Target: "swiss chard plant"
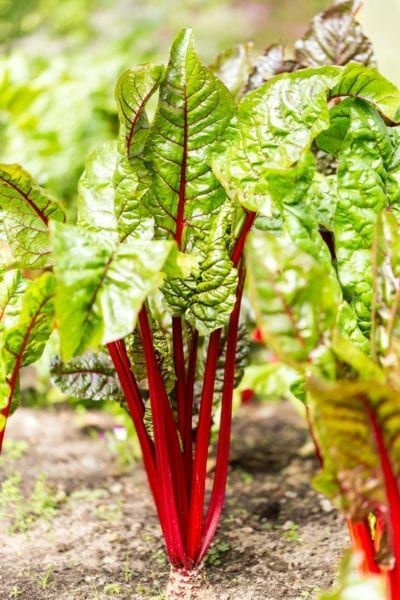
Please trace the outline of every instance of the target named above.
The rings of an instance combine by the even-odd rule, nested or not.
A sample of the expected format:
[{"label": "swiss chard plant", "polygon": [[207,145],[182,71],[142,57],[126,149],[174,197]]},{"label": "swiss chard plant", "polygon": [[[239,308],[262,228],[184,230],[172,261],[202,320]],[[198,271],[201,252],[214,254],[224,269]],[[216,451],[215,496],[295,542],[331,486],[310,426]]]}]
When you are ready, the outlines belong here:
[{"label": "swiss chard plant", "polygon": [[[335,429],[320,433],[318,409],[326,385],[358,386],[354,420],[383,433],[376,407],[383,396],[382,416],[395,405],[391,384],[380,374],[387,371],[367,356],[372,321],[381,333],[369,273],[374,224],[380,211],[396,206],[398,168],[396,127],[400,106],[400,92],[372,67],[356,63],[306,67],[274,77],[239,100],[242,74],[230,91],[215,73],[202,65],[194,49],[192,32],[186,29],[173,41],[168,66],[141,65],[122,73],[115,89],[121,127],[117,141],[100,146],[90,158],[80,182],[76,223],[68,223],[62,206],[19,165],[0,165],[0,206],[4,236],[0,293],[1,351],[0,374],[0,448],[9,416],[18,404],[20,368],[39,359],[50,336],[60,349],[51,366],[52,381],[64,391],[80,398],[114,398],[129,411],[136,430],[171,569],[168,597],[210,597],[202,578],[202,564],[218,525],[223,505],[228,469],[233,391],[242,371],[245,354],[240,324],[242,294],[248,270],[248,289],[263,336],[290,368],[296,394],[312,394],[311,414],[322,455],[336,437]],[[387,517],[383,497],[387,480],[380,477],[375,498],[382,498],[379,507],[362,504],[362,513],[349,509],[353,521],[365,523],[371,513],[378,522]],[[208,494],[206,488],[211,429],[219,414],[215,469]],[[374,378],[374,388],[356,379],[360,362]],[[337,469],[341,462],[324,457],[325,469]],[[385,547],[396,553],[393,536]],[[244,261],[244,249],[252,230],[247,257]],[[320,167],[329,162],[332,175]],[[373,555],[375,569],[383,568]],[[345,398],[354,398],[346,386]],[[391,527],[389,518],[382,532]]]},{"label": "swiss chard plant", "polygon": [[[394,95],[391,115],[378,100],[364,94],[373,81],[366,79],[362,93],[343,94],[341,88],[328,103],[329,126],[317,132],[308,147],[297,154],[297,162],[285,173],[277,169],[270,173],[265,161],[240,176],[248,183],[258,168],[259,178],[250,184],[255,193],[269,180],[265,197],[270,202],[269,213],[258,219],[247,247],[248,287],[260,335],[286,367],[288,391],[304,401],[322,470],[314,484],[346,514],[357,566],[364,578],[347,574],[339,591],[325,598],[366,597],[395,600],[400,594],[400,512],[399,461],[398,446],[400,419],[399,382],[399,218],[399,164],[398,91]],[[232,182],[243,153],[241,143],[232,142],[221,160],[223,179]],[[324,37],[320,34],[312,40],[312,31],[306,37],[315,55],[325,60],[322,50],[332,58],[338,48],[334,37]],[[337,25],[339,15],[342,25],[352,23],[343,3],[326,11],[324,18]],[[357,27],[351,39],[359,37],[358,58],[367,64],[373,59],[366,40]],[[252,157],[257,156],[259,135],[253,118]],[[233,193],[243,193],[243,184],[233,187]],[[344,70],[350,72],[360,67],[351,64]],[[291,63],[282,66],[282,70],[294,70]],[[320,18],[314,22],[314,29],[321,26]],[[376,80],[378,88],[383,92],[384,85]],[[326,41],[317,53],[320,40]],[[276,146],[282,153],[285,143]],[[305,49],[304,40],[297,48]],[[272,87],[280,78],[269,82]],[[284,175],[288,181],[281,187]]]}]

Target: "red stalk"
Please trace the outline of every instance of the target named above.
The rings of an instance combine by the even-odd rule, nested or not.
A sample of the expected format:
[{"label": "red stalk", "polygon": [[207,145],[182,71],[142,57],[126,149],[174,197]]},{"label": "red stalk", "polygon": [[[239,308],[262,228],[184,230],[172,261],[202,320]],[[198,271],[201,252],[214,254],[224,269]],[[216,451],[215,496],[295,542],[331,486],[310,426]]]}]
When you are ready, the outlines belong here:
[{"label": "red stalk", "polygon": [[186,486],[182,487],[182,481],[183,471],[181,467],[182,460],[176,454],[176,441],[178,445],[178,453],[180,454],[175,424],[162,379],[159,371],[150,328],[145,307],[139,312],[139,323],[147,371],[154,432],[156,459],[160,488],[160,501],[165,518],[164,522],[167,551],[172,564],[178,566],[186,564],[186,555],[183,543],[181,527],[182,523],[182,504],[180,508],[181,516],[178,511],[178,506],[186,494]]},{"label": "red stalk", "polygon": [[363,559],[360,568],[361,573],[365,575],[372,574],[380,574],[381,570],[375,561],[375,553],[374,544],[371,535],[369,524],[367,519],[355,523],[352,519],[348,519],[347,523],[353,549],[362,553]]},{"label": "red stalk", "polygon": [[186,385],[186,404],[187,408],[185,412],[185,420],[183,426],[183,436],[184,454],[188,493],[188,498],[190,498],[193,460],[192,441],[192,420],[194,396],[194,390],[198,348],[198,341],[199,335],[197,330],[195,330],[192,337],[188,363],[188,369]]},{"label": "red stalk", "polygon": [[10,394],[7,406],[0,412],[1,415],[5,417],[5,421],[4,426],[1,432],[0,433],[0,453],[1,455],[3,443],[5,435],[6,427],[9,415],[12,397],[15,390],[15,386],[14,389]]},{"label": "red stalk", "polygon": [[228,470],[230,447],[232,412],[232,402],[236,361],[236,353],[240,310],[244,281],[244,270],[241,266],[239,274],[239,282],[235,306],[230,318],[228,328],[225,366],[221,410],[221,422],[218,440],[215,474],[208,511],[206,518],[202,544],[196,562],[200,564],[208,549],[218,525],[224,501]]},{"label": "red stalk", "polygon": [[193,474],[191,490],[191,499],[189,517],[188,546],[188,553],[192,561],[195,561],[202,535],[203,519],[207,464],[212,415],[213,398],[215,383],[217,363],[219,355],[221,334],[221,328],[211,333],[208,346],[200,405],[199,419],[196,438],[196,445],[193,469]]},{"label": "red stalk", "polygon": [[[178,415],[179,431],[183,440],[184,434],[184,429],[187,418],[186,414],[187,412],[185,393],[185,382],[186,378],[185,369],[185,362],[183,344],[183,340],[182,321],[181,317],[175,316],[172,319],[173,350],[175,374],[176,376],[176,391],[178,410]],[[186,449],[184,444],[184,454]]]},{"label": "red stalk", "polygon": [[107,346],[117,372],[126,399],[130,414],[136,430],[141,448],[143,459],[151,490],[157,506],[159,504],[157,483],[158,479],[156,469],[154,450],[154,444],[148,434],[143,421],[144,409],[142,400],[136,380],[131,370],[129,361],[123,340],[107,344]]},{"label": "red stalk", "polygon": [[367,404],[366,409],[372,428],[379,456],[384,481],[387,503],[387,525],[395,562],[394,568],[388,572],[388,576],[391,600],[397,600],[400,596],[400,492],[395,474],[394,473],[386,446],[382,431],[375,413]]},{"label": "red stalk", "polygon": [[238,265],[243,253],[244,247],[247,237],[254,222],[256,216],[256,212],[246,212],[246,217],[241,230],[238,238],[235,244],[231,257],[234,266]]}]

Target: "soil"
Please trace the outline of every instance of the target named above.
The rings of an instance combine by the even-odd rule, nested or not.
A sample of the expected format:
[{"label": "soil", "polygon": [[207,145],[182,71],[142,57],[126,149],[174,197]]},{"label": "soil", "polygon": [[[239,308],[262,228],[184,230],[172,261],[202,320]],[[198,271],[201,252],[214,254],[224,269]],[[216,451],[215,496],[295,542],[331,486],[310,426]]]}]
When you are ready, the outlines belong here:
[{"label": "soil", "polygon": [[[25,446],[12,441],[0,465],[0,481],[7,481],[15,472],[21,475],[20,490],[23,498],[14,499],[13,519],[6,516],[4,484],[0,499],[0,510],[3,514],[0,530],[0,598],[24,600],[108,600],[113,597],[123,600],[162,599],[169,570],[164,557],[162,539],[140,461],[124,468],[103,433],[113,428],[113,417],[103,413],[88,413],[83,418],[67,409],[51,411],[20,409],[9,421],[8,439],[26,441]],[[317,598],[319,590],[332,586],[339,558],[348,541],[344,523],[326,500],[311,488],[310,481],[318,466],[302,419],[288,403],[243,406],[235,418],[230,468],[230,480],[222,523],[207,558],[207,570],[218,600],[300,600]],[[45,482],[38,509],[31,494],[37,479]],[[21,531],[15,532],[15,514],[23,514]],[[211,458],[209,468],[212,474],[213,462]]]}]

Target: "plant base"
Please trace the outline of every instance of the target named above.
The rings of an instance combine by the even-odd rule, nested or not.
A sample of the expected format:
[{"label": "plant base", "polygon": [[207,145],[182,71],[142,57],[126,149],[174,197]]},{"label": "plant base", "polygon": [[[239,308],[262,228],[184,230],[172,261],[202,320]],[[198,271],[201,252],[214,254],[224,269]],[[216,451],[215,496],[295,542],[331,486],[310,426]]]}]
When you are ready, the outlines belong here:
[{"label": "plant base", "polygon": [[170,575],[166,592],[166,598],[169,600],[216,600],[216,597],[207,579],[204,567],[200,566],[189,570],[171,567]]}]

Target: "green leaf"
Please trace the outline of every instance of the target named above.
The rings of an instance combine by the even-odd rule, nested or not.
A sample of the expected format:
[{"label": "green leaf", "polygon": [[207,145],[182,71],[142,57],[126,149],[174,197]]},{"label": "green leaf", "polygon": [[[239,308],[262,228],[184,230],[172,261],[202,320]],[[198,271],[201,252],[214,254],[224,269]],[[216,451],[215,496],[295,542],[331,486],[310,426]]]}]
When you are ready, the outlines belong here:
[{"label": "green leaf", "polygon": [[399,388],[400,384],[399,376],[400,372],[400,247],[399,224],[394,215],[388,211],[383,211],[378,217],[375,230],[373,249],[373,280],[374,294],[372,306],[372,329],[371,338],[372,354],[391,374],[392,383]]},{"label": "green leaf", "polygon": [[340,67],[324,67],[280,75],[269,81],[255,91],[247,94],[239,105],[237,128],[233,130],[224,146],[224,150],[213,160],[213,168],[218,178],[224,186],[230,197],[238,201],[247,209],[269,216],[274,195],[284,196],[287,182],[292,188],[295,177],[290,169],[296,168],[298,161],[306,162],[306,156],[315,137],[329,126],[329,113],[327,99],[329,91],[340,79],[341,71]]},{"label": "green leaf", "polygon": [[202,242],[197,243],[197,255],[198,265],[191,275],[185,278],[179,277],[168,277],[162,289],[168,309],[175,315],[181,315],[201,333],[205,335],[214,330],[225,325],[235,304],[238,279],[237,272],[230,259],[230,236],[232,213],[229,205],[222,209],[213,223],[213,228]]},{"label": "green leaf", "polygon": [[26,288],[27,282],[20,271],[16,270],[0,270],[0,332],[12,326],[19,317],[24,292]]},{"label": "green leaf", "polygon": [[117,222],[114,207],[114,197],[115,193],[113,180],[119,157],[115,142],[107,142],[97,147],[88,158],[85,170],[80,179],[79,184],[78,211],[78,217],[77,224],[81,227],[95,231],[103,230],[108,231],[110,236],[115,236],[117,229]]},{"label": "green leaf", "polygon": [[376,69],[366,67],[356,63],[350,63],[345,67],[338,83],[332,90],[332,96],[350,96],[360,98],[374,105],[377,110],[389,120],[396,122],[400,119],[400,90],[392,83],[380,74]]},{"label": "green leaf", "polygon": [[143,206],[143,199],[150,186],[150,177],[148,172],[142,159],[138,158],[129,160],[120,156],[113,176],[114,196],[114,205],[115,213],[118,225],[118,230],[120,241],[125,240],[129,235],[139,239],[150,239],[153,237],[154,227],[152,218],[148,215]]},{"label": "green leaf", "polygon": [[351,61],[371,66],[375,62],[371,42],[363,32],[361,27],[355,17],[358,3],[353,0],[346,0],[335,3],[323,12],[319,14],[312,20],[310,28],[303,38],[295,42],[295,58],[301,67],[314,67],[322,65],[345,65]]},{"label": "green leaf", "polygon": [[120,142],[121,150],[130,158],[137,157],[142,153],[149,131],[150,124],[145,110],[146,104],[159,87],[164,74],[164,67],[149,64],[147,65],[142,65],[126,70],[120,77],[117,83],[115,91],[115,96],[117,101],[119,118],[121,123],[120,138]]},{"label": "green leaf", "polygon": [[31,282],[25,291],[19,316],[13,326],[4,331],[0,338],[1,355],[0,368],[0,410],[6,406],[11,401],[13,389],[21,367],[31,364],[40,358],[52,330],[54,315],[53,297],[54,293],[54,277],[51,273],[47,272]]},{"label": "green leaf", "polygon": [[398,392],[375,381],[347,381],[325,382],[314,379],[309,381],[310,401],[313,421],[324,460],[324,467],[322,473],[314,481],[315,486],[332,500],[335,505],[356,521],[364,519],[379,506],[385,512],[387,503],[385,492],[385,485],[374,433],[379,430],[394,473],[398,473],[400,461],[400,442],[398,434],[400,419]]},{"label": "green leaf", "polygon": [[353,99],[346,99],[341,102],[334,105],[330,111],[330,125],[328,129],[322,132],[317,136],[316,141],[318,148],[336,157],[338,157],[341,150],[350,125],[351,109],[353,103]]},{"label": "green leaf", "polygon": [[57,279],[56,309],[61,341],[61,353],[64,360],[68,360],[75,354],[81,353],[88,348],[104,344],[123,337],[132,332],[135,326],[138,313],[148,295],[159,287],[163,280],[163,268],[175,247],[173,242],[137,240],[128,239],[119,245],[104,232],[94,232],[75,226],[54,223],[52,229],[52,239],[55,257],[55,270]]},{"label": "green leaf", "polygon": [[50,366],[50,372],[53,383],[65,394],[78,399],[98,401],[105,400],[115,400],[119,402],[123,401],[123,395],[115,369],[109,355],[105,352],[88,352],[83,355],[75,357],[65,363],[58,357],[54,358]]},{"label": "green leaf", "polygon": [[0,210],[2,214],[3,226],[14,257],[21,267],[41,268],[51,265],[53,261],[49,245],[48,224],[50,220],[65,221],[64,211],[57,201],[45,190],[36,184],[31,175],[20,166],[15,164],[11,165],[1,164],[0,169]]},{"label": "green leaf", "polygon": [[336,324],[338,332],[347,339],[351,340],[356,347],[367,355],[369,354],[370,348],[369,341],[362,332],[359,326],[356,314],[355,313],[354,308],[345,301],[343,301],[340,305],[337,317],[337,322]]},{"label": "green leaf", "polygon": [[208,163],[212,152],[219,143],[235,111],[233,99],[226,87],[207,69],[201,64],[194,48],[192,32],[184,29],[177,37],[172,45],[169,64],[160,88],[159,104],[145,150],[145,158],[151,173],[152,184],[145,203],[155,220],[157,237],[172,239],[176,238],[180,250],[191,251],[197,239],[203,239],[212,226],[213,218],[225,201],[226,195],[214,176]]},{"label": "green leaf", "polygon": [[310,360],[319,355],[319,348],[323,348],[330,329],[334,322],[340,298],[336,284],[324,267],[307,254],[303,253],[293,244],[264,233],[251,235],[246,256],[247,264],[249,293],[258,326],[261,330],[265,340],[284,361],[295,364]]},{"label": "green leaf", "polygon": [[338,198],[334,220],[334,228],[338,273],[346,300],[353,306],[360,328],[364,334],[368,336],[371,320],[372,281],[371,266],[371,250],[374,227],[378,213],[392,202],[386,186],[393,153],[391,138],[382,119],[372,107],[362,100],[354,99],[351,102],[349,127],[339,155],[337,190]]}]

